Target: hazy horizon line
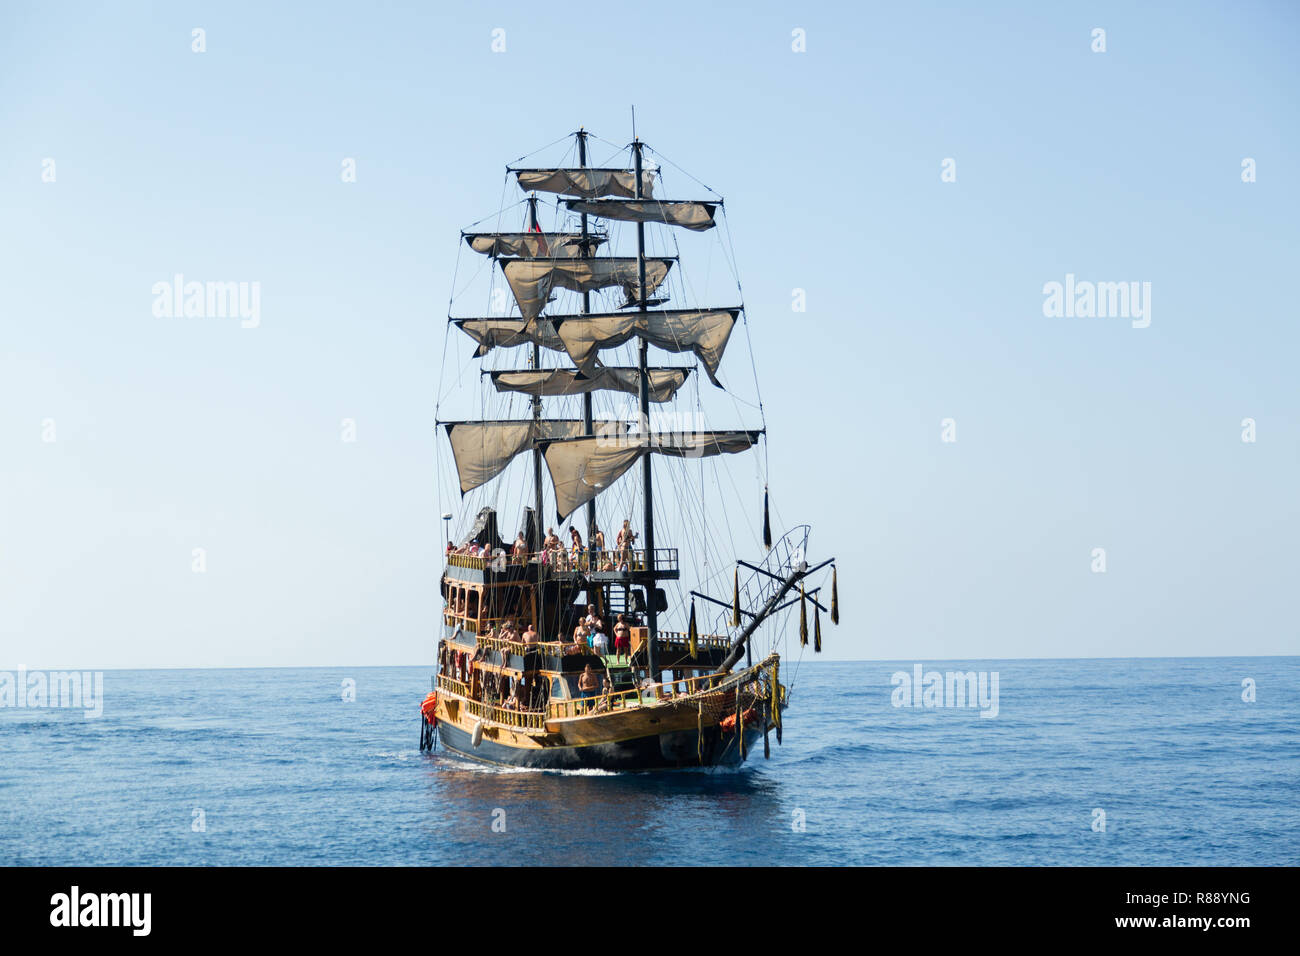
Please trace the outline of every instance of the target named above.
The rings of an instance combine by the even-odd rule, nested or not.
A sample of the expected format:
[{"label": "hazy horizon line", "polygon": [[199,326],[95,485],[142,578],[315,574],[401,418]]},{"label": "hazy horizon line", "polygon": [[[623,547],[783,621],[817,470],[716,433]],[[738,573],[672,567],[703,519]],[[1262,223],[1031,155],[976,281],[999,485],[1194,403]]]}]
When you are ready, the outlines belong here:
[{"label": "hazy horizon line", "polygon": [[[1213,654],[1176,655],[1139,655],[1120,657],[963,657],[941,658],[872,658],[801,660],[786,659],[787,663],[811,664],[888,663],[939,663],[965,661],[976,662],[1003,661],[1125,661],[1148,660],[1204,660],[1283,659],[1300,658],[1300,654],[1251,654],[1235,655]],[[215,665],[177,665],[122,667],[67,666],[47,665],[35,666],[23,664],[0,666],[0,672],[27,671],[179,671],[209,670],[214,671],[234,670],[343,669],[358,670],[396,668],[430,668],[436,666],[436,661],[411,664],[367,664],[361,665],[339,664]]]}]

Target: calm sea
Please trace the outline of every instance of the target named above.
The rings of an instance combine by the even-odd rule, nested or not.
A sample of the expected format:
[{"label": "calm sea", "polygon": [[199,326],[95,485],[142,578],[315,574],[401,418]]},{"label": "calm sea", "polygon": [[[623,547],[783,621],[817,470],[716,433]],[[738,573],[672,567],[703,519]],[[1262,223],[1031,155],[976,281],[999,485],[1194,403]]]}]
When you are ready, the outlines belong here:
[{"label": "calm sea", "polygon": [[[981,718],[979,708],[903,708],[892,706],[891,674],[912,671],[913,662],[807,663],[798,669],[783,742],[766,762],[760,749],[741,772],[680,772],[655,775],[502,771],[418,752],[417,706],[429,686],[427,668],[106,671],[104,715],[87,721],[78,711],[0,708],[0,864],[364,865],[475,864],[1300,864],[1300,658],[927,662],[925,670],[998,672],[998,715]],[[1253,681],[1255,701],[1242,701],[1245,680]],[[343,700],[346,681],[355,681],[355,701]]]}]

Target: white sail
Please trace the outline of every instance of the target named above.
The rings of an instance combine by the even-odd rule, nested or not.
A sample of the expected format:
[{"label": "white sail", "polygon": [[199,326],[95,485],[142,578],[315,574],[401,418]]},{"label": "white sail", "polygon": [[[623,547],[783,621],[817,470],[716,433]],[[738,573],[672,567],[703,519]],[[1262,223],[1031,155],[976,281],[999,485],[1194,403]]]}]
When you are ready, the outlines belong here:
[{"label": "white sail", "polygon": [[523,420],[479,421],[444,423],[457,469],[462,494],[483,484],[503,471],[515,456],[532,448],[537,441],[577,437],[585,433],[583,420],[544,419],[539,421]]},{"label": "white sail", "polygon": [[617,347],[636,337],[643,338],[656,347],[672,352],[691,352],[699,358],[711,381],[719,385],[716,375],[725,348],[739,313],[738,309],[723,310],[678,310],[632,311],[558,317],[552,317],[553,331],[578,368],[587,373],[595,371],[598,350]]},{"label": "white sail", "polygon": [[463,233],[467,243],[475,252],[494,257],[557,258],[576,258],[581,256],[584,245],[590,250],[604,242],[606,237],[592,233],[585,241],[580,233],[546,233],[532,230],[532,232],[474,233]]},{"label": "white sail", "polygon": [[537,344],[544,348],[561,352],[566,351],[565,343],[559,338],[551,321],[542,316],[527,323],[516,317],[505,319],[481,318],[453,319],[452,323],[480,344],[475,353],[476,357],[483,357],[492,349]]},{"label": "white sail", "polygon": [[678,201],[601,199],[597,200],[567,200],[567,205],[572,211],[614,220],[636,222],[656,222],[683,227],[695,231],[704,231],[714,227],[717,203],[690,201]]},{"label": "white sail", "polygon": [[[494,371],[489,373],[497,390],[501,392],[511,391],[538,396],[553,396],[576,395],[600,390],[624,392],[633,395],[639,393],[639,372],[637,368],[604,366],[588,376],[577,370],[565,369],[548,369],[505,371]],[[691,368],[653,368],[647,372],[650,402],[661,403],[669,401],[686,380]]]},{"label": "white sail", "polygon": [[608,488],[643,456],[650,453],[687,458],[698,458],[746,451],[757,443],[760,431],[735,430],[692,433],[605,435],[553,441],[541,445],[555,490],[558,520],[562,521],[576,509]]},{"label": "white sail", "polygon": [[[639,282],[637,259],[628,257],[612,258],[591,259],[514,259],[502,260],[503,271],[518,304],[522,316],[528,320],[535,319],[549,300],[552,291],[556,286],[579,292],[587,292],[617,286],[625,287],[629,300],[634,300]],[[664,281],[674,260],[666,258],[645,259],[647,297]]]},{"label": "white sail", "polygon": [[[526,191],[541,191],[590,198],[613,196],[635,198],[635,175],[633,171],[617,169],[579,168],[549,168],[545,169],[514,169],[520,187]],[[651,197],[653,192],[654,171],[642,171],[642,197]]]}]

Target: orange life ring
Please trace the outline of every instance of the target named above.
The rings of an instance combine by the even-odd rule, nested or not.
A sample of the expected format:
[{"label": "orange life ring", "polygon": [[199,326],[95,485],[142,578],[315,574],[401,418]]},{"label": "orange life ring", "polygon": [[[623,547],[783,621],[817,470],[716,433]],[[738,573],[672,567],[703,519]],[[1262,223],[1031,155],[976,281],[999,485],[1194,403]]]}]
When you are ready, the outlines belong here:
[{"label": "orange life ring", "polygon": [[[736,723],[736,714],[733,712],[719,722],[719,729],[729,732],[734,731]],[[758,718],[758,713],[756,709],[752,707],[746,710],[742,715],[744,724],[751,724]]]}]

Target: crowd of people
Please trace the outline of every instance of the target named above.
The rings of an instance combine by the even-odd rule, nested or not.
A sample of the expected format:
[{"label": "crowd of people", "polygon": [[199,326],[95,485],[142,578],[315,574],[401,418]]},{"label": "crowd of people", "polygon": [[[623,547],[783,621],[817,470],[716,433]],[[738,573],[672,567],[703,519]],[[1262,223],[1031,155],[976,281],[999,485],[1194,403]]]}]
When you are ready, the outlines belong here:
[{"label": "crowd of people", "polygon": [[[598,527],[593,530],[590,550],[584,543],[581,533],[571,524],[568,529],[569,543],[567,549],[553,528],[548,528],[538,558],[540,562],[557,570],[629,571],[634,569],[636,559],[634,547],[638,534],[631,529],[629,520],[624,520],[613,549],[607,551],[604,533]],[[472,540],[457,546],[451,541],[447,541],[446,555],[463,555],[504,562],[506,555],[504,549],[493,550]],[[509,559],[513,564],[524,565],[530,560],[530,554],[524,533],[520,531],[510,549]]]},{"label": "crowd of people", "polygon": [[539,712],[545,710],[550,696],[549,678],[535,670],[527,671],[517,677],[485,669],[476,668],[475,664],[485,658],[486,648],[480,647],[472,651],[457,651],[445,641],[439,646],[439,673],[465,685],[471,698],[480,702],[510,710]]},{"label": "crowd of people", "polygon": [[[507,618],[484,635],[490,639],[525,645],[523,674],[517,678],[473,665],[485,658],[490,645],[482,643],[473,651],[460,651],[444,640],[439,647],[439,673],[465,684],[473,699],[502,708],[523,711],[543,711],[549,699],[549,688],[546,677],[538,672],[539,657],[527,648],[540,644],[540,635],[532,622],[523,625],[514,618]],[[607,619],[599,614],[595,605],[588,605],[585,616],[578,621],[572,632],[572,640],[561,644],[561,654],[596,654],[603,659],[611,656],[624,657],[631,653],[631,626],[625,614],[617,613],[610,628]],[[605,676],[588,662],[579,677],[577,687],[579,699],[599,697],[605,686]]]},{"label": "crowd of people", "polygon": [[610,655],[611,648],[615,656],[624,656],[630,653],[630,627],[625,614],[620,613],[615,618],[612,629],[612,644],[607,628],[607,620],[598,614],[594,605],[588,605],[586,616],[578,621],[572,633],[572,653],[591,651],[603,657]]},{"label": "crowd of people", "polygon": [[[609,619],[598,614],[595,605],[588,605],[586,615],[579,620],[571,633],[571,641],[562,642],[563,653],[570,654],[594,652],[603,658],[610,655],[625,656],[631,652],[631,625],[623,613],[617,614],[609,627]],[[489,639],[522,644],[526,646],[539,644],[539,635],[533,623],[522,626],[512,617],[492,626],[483,636]]]}]

